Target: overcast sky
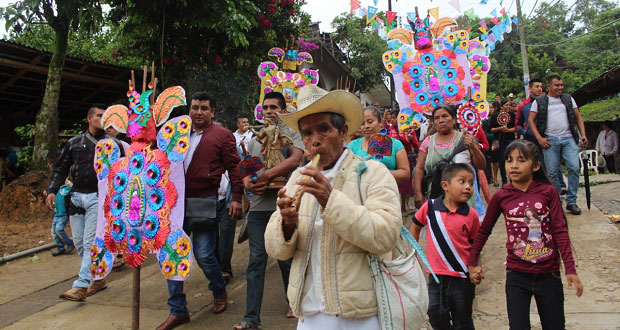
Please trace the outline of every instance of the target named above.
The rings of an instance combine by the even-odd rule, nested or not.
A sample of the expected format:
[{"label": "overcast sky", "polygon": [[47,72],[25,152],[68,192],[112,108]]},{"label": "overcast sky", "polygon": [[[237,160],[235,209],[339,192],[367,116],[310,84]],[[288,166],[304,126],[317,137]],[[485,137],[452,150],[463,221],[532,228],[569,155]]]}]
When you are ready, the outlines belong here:
[{"label": "overcast sky", "polygon": [[[439,7],[439,17],[448,16],[455,17],[472,8],[479,17],[486,17],[494,9],[500,10],[504,6],[511,16],[516,15],[516,7],[515,0],[488,0],[486,5],[481,5],[479,0],[459,0],[460,4],[460,13],[449,4],[450,0],[377,0],[377,6],[381,12],[388,10],[388,1],[392,1],[392,11],[396,11],[401,16],[405,16],[407,12],[412,12],[417,5],[421,13],[425,13],[430,8]],[[326,32],[332,31],[331,22],[335,17],[344,12],[348,12],[350,8],[350,0],[306,0],[307,4],[301,8],[310,14],[314,22],[319,21],[321,31]],[[534,5],[540,6],[543,1],[550,2],[555,2],[550,0],[520,0],[523,4],[523,12],[525,16],[529,15]],[[5,21],[0,19],[0,37],[6,34],[5,25]],[[369,5],[374,5],[374,0],[360,0],[363,8]],[[4,7],[11,3],[15,2],[15,0],[0,0],[0,7]],[[574,0],[561,0],[570,5],[574,4]],[[611,0],[618,2],[619,0]]]}]

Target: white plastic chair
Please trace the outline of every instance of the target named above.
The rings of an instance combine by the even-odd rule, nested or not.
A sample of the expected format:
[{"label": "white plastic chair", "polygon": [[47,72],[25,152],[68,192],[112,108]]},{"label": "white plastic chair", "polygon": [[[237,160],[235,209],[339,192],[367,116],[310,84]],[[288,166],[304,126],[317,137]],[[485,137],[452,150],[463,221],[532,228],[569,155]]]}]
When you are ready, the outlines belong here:
[{"label": "white plastic chair", "polygon": [[591,149],[593,150],[586,150],[582,151],[579,153],[580,159],[583,159],[583,153],[587,154],[589,158],[588,163],[588,170],[593,170],[597,174],[599,174],[598,165],[598,154],[597,150]]}]

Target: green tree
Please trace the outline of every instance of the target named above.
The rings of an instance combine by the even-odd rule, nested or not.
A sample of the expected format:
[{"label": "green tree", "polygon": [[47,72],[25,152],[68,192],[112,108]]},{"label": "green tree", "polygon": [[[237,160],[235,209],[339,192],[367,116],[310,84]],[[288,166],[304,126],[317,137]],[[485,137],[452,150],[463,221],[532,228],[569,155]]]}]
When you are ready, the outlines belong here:
[{"label": "green tree", "polygon": [[333,19],[332,26],[335,30],[331,35],[332,40],[335,42],[345,55],[345,64],[351,71],[351,76],[357,80],[357,84],[361,91],[367,91],[378,83],[383,83],[388,75],[381,60],[383,53],[388,50],[386,42],[379,37],[376,31],[366,25],[365,18],[359,18],[351,14],[343,14]]},{"label": "green tree", "polygon": [[17,2],[2,9],[1,13],[7,21],[6,26],[7,30],[12,30],[18,33],[24,29],[39,24],[48,25],[53,31],[54,47],[48,70],[48,74],[45,91],[41,107],[36,117],[34,139],[32,169],[37,170],[45,170],[48,163],[55,160],[57,148],[58,120],[58,102],[60,90],[61,75],[68,46],[68,38],[70,30],[96,31],[102,19],[101,1],[93,0],[25,0]]}]

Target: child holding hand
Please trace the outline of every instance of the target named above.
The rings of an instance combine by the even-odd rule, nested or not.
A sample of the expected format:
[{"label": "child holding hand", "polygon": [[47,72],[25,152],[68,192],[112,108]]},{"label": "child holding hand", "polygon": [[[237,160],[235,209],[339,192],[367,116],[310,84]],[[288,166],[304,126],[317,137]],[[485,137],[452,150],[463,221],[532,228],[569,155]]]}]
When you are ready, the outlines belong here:
[{"label": "child holding hand", "polygon": [[529,314],[531,297],[534,296],[543,329],[564,329],[565,325],[563,288],[560,273],[560,255],[564,263],[568,288],[575,288],[578,298],[583,294],[583,287],[576,273],[565,216],[562,211],[559,196],[541,166],[538,147],[526,140],[518,140],[511,143],[505,151],[505,167],[511,182],[494,194],[489,204],[486,215],[475,238],[468,262],[472,283],[478,284],[484,276],[479,263],[479,255],[499,216],[503,213],[507,230],[506,287],[506,299],[510,329],[530,329],[530,321]]},{"label": "child holding hand", "polygon": [[475,295],[475,285],[469,280],[467,263],[473,239],[479,226],[479,217],[475,209],[468,206],[467,202],[474,193],[474,171],[468,164],[456,163],[447,166],[443,171],[441,185],[444,191],[445,196],[430,200],[424,203],[413,219],[413,223],[410,230],[414,237],[419,241],[419,235],[423,227],[427,227],[426,243],[428,261],[431,267],[437,275],[439,284],[432,279],[428,283],[429,301],[428,314],[430,323],[433,329],[475,329],[472,317],[472,306]]}]

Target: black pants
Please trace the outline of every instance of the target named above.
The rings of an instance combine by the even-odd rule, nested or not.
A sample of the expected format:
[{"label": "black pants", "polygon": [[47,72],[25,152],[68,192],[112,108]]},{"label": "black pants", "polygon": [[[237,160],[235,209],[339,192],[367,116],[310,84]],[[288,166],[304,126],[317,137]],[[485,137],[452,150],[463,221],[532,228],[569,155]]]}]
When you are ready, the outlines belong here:
[{"label": "black pants", "polygon": [[607,169],[609,172],[610,173],[616,173],[615,164],[615,160],[613,155],[608,155],[610,156],[603,156],[605,160]]},{"label": "black pants", "polygon": [[452,329],[456,330],[463,329],[475,329],[472,317],[472,306],[475,295],[475,285],[471,283],[469,278],[465,278],[443,275],[438,275],[439,281],[438,285],[431,277],[428,284],[429,300],[428,315],[431,326],[436,330]]},{"label": "black pants", "polygon": [[543,330],[565,329],[564,302],[563,288],[560,273],[556,272],[543,274],[530,274],[507,269],[506,280],[506,298],[510,330],[515,330],[530,329],[530,305],[532,296],[534,296],[538,310]]}]

